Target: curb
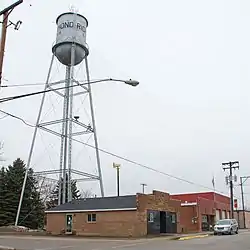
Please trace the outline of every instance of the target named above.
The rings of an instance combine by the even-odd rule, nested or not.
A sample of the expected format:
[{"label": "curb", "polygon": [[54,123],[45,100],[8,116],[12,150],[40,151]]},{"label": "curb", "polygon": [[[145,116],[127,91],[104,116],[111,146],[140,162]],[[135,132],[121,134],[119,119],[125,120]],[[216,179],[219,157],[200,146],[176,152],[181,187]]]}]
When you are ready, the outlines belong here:
[{"label": "curb", "polygon": [[210,236],[209,234],[205,234],[201,235],[196,235],[190,236],[180,237],[176,240],[187,240],[199,238],[204,238]]},{"label": "curb", "polygon": [[15,250],[15,248],[6,246],[1,246],[0,244],[0,250]]}]

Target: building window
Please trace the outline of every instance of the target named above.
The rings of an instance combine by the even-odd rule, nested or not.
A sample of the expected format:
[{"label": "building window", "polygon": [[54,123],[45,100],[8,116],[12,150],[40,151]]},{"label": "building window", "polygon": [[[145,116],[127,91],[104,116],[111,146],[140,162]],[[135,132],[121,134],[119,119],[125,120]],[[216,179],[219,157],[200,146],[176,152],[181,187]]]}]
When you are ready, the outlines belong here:
[{"label": "building window", "polygon": [[150,223],[154,222],[154,216],[153,212],[150,212],[148,218],[148,222],[152,222]]},{"label": "building window", "polygon": [[174,224],[176,223],[176,214],[172,214],[171,217],[173,225]]},{"label": "building window", "polygon": [[96,214],[88,214],[88,218],[87,221],[90,222],[96,222]]},{"label": "building window", "polygon": [[208,221],[208,217],[205,215],[203,215],[202,218],[202,223],[207,223]]}]

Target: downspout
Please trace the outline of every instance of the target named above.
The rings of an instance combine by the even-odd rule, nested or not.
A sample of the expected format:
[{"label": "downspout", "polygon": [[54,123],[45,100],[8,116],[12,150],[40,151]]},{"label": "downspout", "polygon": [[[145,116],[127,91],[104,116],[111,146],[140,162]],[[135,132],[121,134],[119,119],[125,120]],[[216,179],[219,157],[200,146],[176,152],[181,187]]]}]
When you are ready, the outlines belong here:
[{"label": "downspout", "polygon": [[199,199],[198,197],[196,201],[197,203],[197,220],[198,228],[198,232],[201,232],[201,223],[200,208],[200,204]]}]

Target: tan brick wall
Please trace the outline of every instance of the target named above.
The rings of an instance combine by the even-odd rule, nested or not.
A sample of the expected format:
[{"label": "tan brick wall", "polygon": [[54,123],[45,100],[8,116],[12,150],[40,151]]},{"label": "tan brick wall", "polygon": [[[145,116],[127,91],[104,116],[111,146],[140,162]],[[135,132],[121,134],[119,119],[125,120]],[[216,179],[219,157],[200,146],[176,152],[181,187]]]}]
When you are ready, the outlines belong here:
[{"label": "tan brick wall", "polygon": [[48,213],[47,216],[47,223],[46,228],[47,232],[57,235],[61,233],[61,231],[65,229],[66,221],[65,214],[59,213]]},{"label": "tan brick wall", "polygon": [[176,212],[177,214],[177,232],[181,232],[180,221],[180,217],[181,201],[177,200],[171,199],[169,194],[164,192],[156,191],[154,189],[153,194],[148,195],[144,194],[138,194],[137,197],[137,203],[139,220],[138,224],[143,223],[143,225],[140,225],[141,230],[145,230],[143,234],[146,234],[147,228],[147,210],[154,210],[161,211]]},{"label": "tan brick wall", "polygon": [[[88,222],[87,217],[89,213],[73,213],[73,231],[75,231],[77,235],[92,236],[118,236],[122,237],[137,236],[135,228],[137,217],[136,211],[109,211],[107,212],[96,212],[96,222]],[[52,213],[47,215],[47,231],[53,234],[59,234],[65,229],[66,225],[66,213]]]}]

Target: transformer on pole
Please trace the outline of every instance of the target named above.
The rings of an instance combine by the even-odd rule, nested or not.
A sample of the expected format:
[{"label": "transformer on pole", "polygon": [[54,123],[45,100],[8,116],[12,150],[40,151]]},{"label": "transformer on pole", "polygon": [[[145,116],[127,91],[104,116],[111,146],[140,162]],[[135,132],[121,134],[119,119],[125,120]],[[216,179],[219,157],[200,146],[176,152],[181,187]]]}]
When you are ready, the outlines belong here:
[{"label": "transformer on pole", "polygon": [[[45,90],[49,89],[53,90],[53,86],[58,83],[50,82],[50,78],[54,59],[57,58],[60,63],[65,66],[65,79],[59,82],[65,84],[65,88],[63,93],[55,90],[53,92],[63,98],[63,110],[62,117],[59,119],[41,122],[41,114],[45,103],[46,92],[44,92],[42,98],[31,145],[27,163],[27,167],[18,208],[15,225],[18,225],[18,221],[27,178],[34,149],[38,128],[59,137],[61,141],[60,144],[60,162],[57,170],[40,171],[40,174],[59,173],[59,198],[58,203],[59,205],[72,200],[71,193],[71,174],[74,173],[80,175],[85,179],[97,180],[100,185],[100,190],[101,196],[104,196],[104,191],[100,161],[93,104],[90,80],[90,76],[87,57],[90,53],[86,41],[86,30],[88,26],[88,22],[85,17],[77,13],[71,12],[67,12],[59,16],[56,21],[57,25],[57,33],[56,42],[52,49],[52,56],[49,69],[45,86]],[[98,170],[96,175],[81,171],[72,168],[72,142],[76,136],[82,135],[91,133],[94,135],[94,142],[96,158],[97,170]],[[89,104],[91,116],[91,124],[87,124],[79,120],[79,116],[74,116],[73,112],[74,98],[77,95],[88,95],[89,99]],[[84,61],[84,65],[87,85],[80,85],[80,81],[77,81],[74,77],[74,69],[76,65],[81,65]],[[60,133],[52,129],[50,125],[61,125],[61,131]],[[81,91],[76,92],[72,85],[78,85]],[[73,131],[73,126],[78,126],[78,132]]]}]

